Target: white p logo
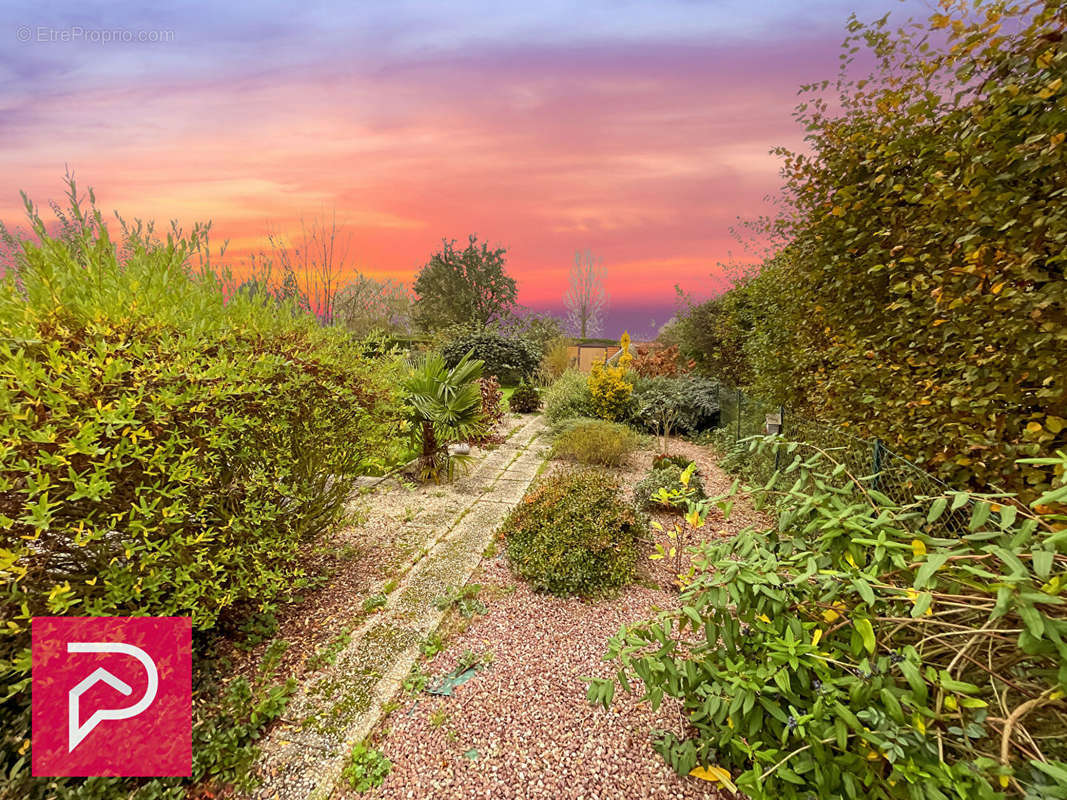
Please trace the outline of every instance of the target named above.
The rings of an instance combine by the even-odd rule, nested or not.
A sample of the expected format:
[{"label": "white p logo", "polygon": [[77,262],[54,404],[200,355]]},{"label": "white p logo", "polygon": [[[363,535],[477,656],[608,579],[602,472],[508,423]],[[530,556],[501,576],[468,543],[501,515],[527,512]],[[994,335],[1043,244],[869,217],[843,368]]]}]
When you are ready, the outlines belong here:
[{"label": "white p logo", "polygon": [[68,752],[71,752],[101,721],[129,719],[147,710],[154,700],[158,689],[158,673],[155,663],[145,651],[131,644],[108,642],[67,642],[68,653],[121,653],[137,659],[145,669],[149,681],[144,696],[134,705],[119,709],[101,709],[94,712],[83,725],[79,725],[79,704],[81,695],[101,680],[127,697],[133,688],[102,667],[97,669],[68,692]]}]

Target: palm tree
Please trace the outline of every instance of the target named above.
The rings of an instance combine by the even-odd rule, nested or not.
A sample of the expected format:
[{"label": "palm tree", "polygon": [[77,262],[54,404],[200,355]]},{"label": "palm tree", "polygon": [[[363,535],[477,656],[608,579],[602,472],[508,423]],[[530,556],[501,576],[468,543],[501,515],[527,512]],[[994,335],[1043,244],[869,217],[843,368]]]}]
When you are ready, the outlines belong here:
[{"label": "palm tree", "polygon": [[478,381],[482,374],[484,361],[472,359],[473,349],[450,370],[440,354],[432,353],[420,356],[413,365],[412,371],[403,383],[410,409],[411,435],[419,451],[419,472],[422,477],[438,480],[443,471],[450,480],[459,457],[449,453],[448,444],[467,440],[483,433],[485,426],[481,405],[481,393]]}]

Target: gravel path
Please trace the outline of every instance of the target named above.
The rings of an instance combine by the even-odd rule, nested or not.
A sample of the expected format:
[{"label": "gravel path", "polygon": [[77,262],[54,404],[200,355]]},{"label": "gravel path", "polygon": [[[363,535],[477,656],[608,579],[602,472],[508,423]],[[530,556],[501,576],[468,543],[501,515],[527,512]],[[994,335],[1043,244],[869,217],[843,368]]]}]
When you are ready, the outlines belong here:
[{"label": "gravel path", "polygon": [[255,769],[260,782],[253,795],[264,800],[323,799],[331,795],[347,753],[372,730],[419,655],[419,643],[440,625],[443,613],[437,606],[438,599],[466,583],[505,513],[519,500],[545,458],[538,437],[544,427],[540,417],[526,417],[502,445],[478,457],[469,474],[445,486],[421,485],[379,490],[366,499],[373,509],[360,527],[364,536],[390,545],[379,550],[391,580],[381,586],[374,609],[363,605],[367,595],[346,593],[344,582],[323,589],[320,605],[336,609],[324,622],[338,644],[312,667],[303,660],[299,687],[282,720],[268,733]]},{"label": "gravel path", "polygon": [[[662,562],[649,562],[644,579],[611,600],[589,603],[535,593],[508,570],[506,554],[487,559],[472,581],[482,583],[487,612],[451,635],[447,649],[422,666],[429,673],[440,676],[452,669],[465,651],[491,656],[491,665],[447,697],[400,694],[401,703],[378,731],[378,746],[394,765],[382,786],[362,796],[342,789],[341,797],[398,798],[572,798],[579,800],[650,798],[721,798],[714,785],[695,778],[679,778],[651,748],[653,730],[682,731],[684,723],[677,704],[667,698],[656,713],[630,695],[618,694],[611,711],[591,707],[586,700],[585,676],[611,676],[614,666],[602,660],[607,641],[623,623],[642,619],[677,601],[674,592],[657,588],[670,582]],[[671,449],[696,459],[709,493],[725,491],[732,481],[717,467],[707,449],[679,441]],[[730,536],[757,516],[741,497],[731,520],[712,523],[709,536]],[[629,486],[646,472],[653,452],[643,451],[616,473]]]}]

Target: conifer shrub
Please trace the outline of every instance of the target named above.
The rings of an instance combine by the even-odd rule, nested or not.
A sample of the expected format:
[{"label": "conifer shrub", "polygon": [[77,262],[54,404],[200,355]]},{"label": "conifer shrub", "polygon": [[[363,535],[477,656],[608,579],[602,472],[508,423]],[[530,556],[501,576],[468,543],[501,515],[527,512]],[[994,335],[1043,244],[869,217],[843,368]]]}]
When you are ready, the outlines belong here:
[{"label": "conifer shrub", "polygon": [[578,418],[563,423],[560,427],[551,451],[552,458],[574,461],[584,465],[595,465],[611,467],[622,465],[640,445],[640,436],[628,426],[603,420]]},{"label": "conifer shrub", "polygon": [[509,407],[511,411],[518,413],[529,413],[537,411],[541,404],[541,399],[538,390],[533,386],[524,381],[517,387],[509,398]]},{"label": "conifer shrub", "polygon": [[676,512],[680,513],[685,510],[683,506],[656,499],[660,489],[664,489],[669,493],[680,493],[687,488],[691,490],[691,499],[700,500],[705,498],[704,486],[695,471],[690,478],[687,486],[683,484],[681,478],[684,468],[669,462],[663,466],[652,469],[643,479],[636,484],[634,491],[634,502],[641,509]]},{"label": "conifer shrub", "polygon": [[536,589],[560,596],[596,597],[625,585],[632,580],[638,560],[640,542],[648,536],[647,524],[634,507],[620,499],[617,482],[597,470],[559,472],[539,480],[503,523],[499,534],[504,538],[511,567]]}]

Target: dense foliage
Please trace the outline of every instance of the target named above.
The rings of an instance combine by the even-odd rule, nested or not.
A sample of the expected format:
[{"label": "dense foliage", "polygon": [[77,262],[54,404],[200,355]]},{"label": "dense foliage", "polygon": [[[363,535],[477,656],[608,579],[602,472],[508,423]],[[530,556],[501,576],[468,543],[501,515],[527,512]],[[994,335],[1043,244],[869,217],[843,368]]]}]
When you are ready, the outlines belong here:
[{"label": "dense foliage", "polygon": [[670,494],[679,494],[687,488],[691,490],[693,499],[700,500],[706,496],[699,475],[694,472],[689,479],[687,484],[683,484],[681,477],[685,468],[671,462],[660,467],[654,468],[635,485],[634,492],[634,501],[638,508],[681,513],[685,509],[665,499],[661,499],[660,489],[665,489]]},{"label": "dense foliage", "polygon": [[666,437],[673,432],[690,436],[715,428],[720,421],[719,383],[714,379],[691,375],[679,377],[659,377],[636,380],[631,400],[635,419],[650,431],[662,437],[664,452],[666,447]]},{"label": "dense foliage", "polygon": [[470,235],[466,247],[457,250],[455,240],[444,240],[440,251],[434,254],[418,274],[413,285],[415,295],[414,318],[423,330],[432,331],[454,324],[475,324],[482,326],[509,315],[516,307],[517,283],[505,270],[506,249],[502,248],[490,249],[486,242],[478,243],[476,236]]},{"label": "dense foliage", "polygon": [[632,580],[642,539],[647,538],[647,525],[632,506],[619,500],[617,484],[608,476],[596,470],[559,472],[539,480],[502,524],[500,535],[505,538],[508,556],[514,570],[539,590],[562,596],[594,597],[627,584]]},{"label": "dense foliage", "polygon": [[514,390],[508,401],[510,410],[517,413],[531,413],[538,410],[541,404],[540,394],[537,389],[533,385],[523,382]]},{"label": "dense foliage", "polygon": [[640,444],[640,438],[636,432],[626,425],[602,420],[578,418],[561,423],[551,451],[551,457],[573,461],[587,465],[618,466],[624,463]]},{"label": "dense foliage", "polygon": [[882,20],[870,26],[852,22],[846,61],[864,46],[875,63],[875,73],[864,80],[840,79],[836,98],[822,95],[827,84],[813,85],[797,116],[808,132],[808,149],[797,154],[783,150],[787,212],[772,229],[789,245],[763,265],[761,274],[718,299],[695,309],[676,328],[684,354],[724,381],[750,387],[755,395],[877,438],[958,486],[1004,485],[1030,499],[1051,484],[1052,470],[1018,462],[1019,457],[1046,455],[1067,444],[1067,376],[1061,355],[1067,350],[1067,282],[1064,271],[1067,218],[1063,198],[1067,177],[1067,43],[1067,11],[1059,1],[1018,5],[946,3],[926,24],[894,31]]},{"label": "dense foliage", "polygon": [[545,389],[542,395],[545,416],[551,423],[556,424],[572,418],[592,416],[593,410],[591,397],[586,376],[576,369],[566,369],[557,380]]},{"label": "dense foliage", "polygon": [[534,374],[541,361],[542,353],[538,345],[526,338],[507,336],[491,328],[483,328],[469,331],[449,341],[441,350],[447,365],[454,366],[469,352],[473,352],[474,357],[483,361],[485,374],[497,376],[503,385],[514,385]]},{"label": "dense foliage", "polygon": [[28,726],[29,620],[34,615],[189,615],[198,631],[211,629],[220,614],[240,606],[253,608],[310,584],[302,557],[310,541],[341,520],[351,481],[395,433],[398,417],[394,361],[368,360],[344,332],[321,328],[313,318],[262,294],[236,292],[226,302],[223,284],[211,270],[189,268],[203,231],[158,242],[142,228],[128,228],[121,242],[113,242],[99,214],[76,205],[69,216],[77,222],[55,238],[31,209],[34,237],[18,243],[14,266],[0,282],[0,610],[5,623],[0,640],[0,668],[4,672],[2,771],[8,771]]},{"label": "dense foliage", "polygon": [[[1007,497],[951,492],[900,507],[880,492],[874,479],[852,475],[825,452],[771,438],[753,443],[759,449],[787,448],[785,473],[756,496],[775,506],[780,518],[775,529],[748,528],[734,540],[708,542],[699,551],[679,608],[623,630],[612,640],[610,655],[621,660],[620,678],[641,681],[654,707],[667,695],[679,698],[692,732],[681,739],[668,733],[658,749],[682,775],[698,766],[757,800],[819,797],[928,799],[1016,797],[1063,798],[1067,789],[1067,751],[1062,734],[1067,724],[1067,620],[1061,603],[1067,564],[1067,516],[1033,513]],[[613,682],[593,681],[589,699],[610,703]],[[1059,488],[1036,500],[1035,507],[1046,507],[1067,497],[1061,476]],[[1067,453],[1039,464],[1064,472]]]}]

